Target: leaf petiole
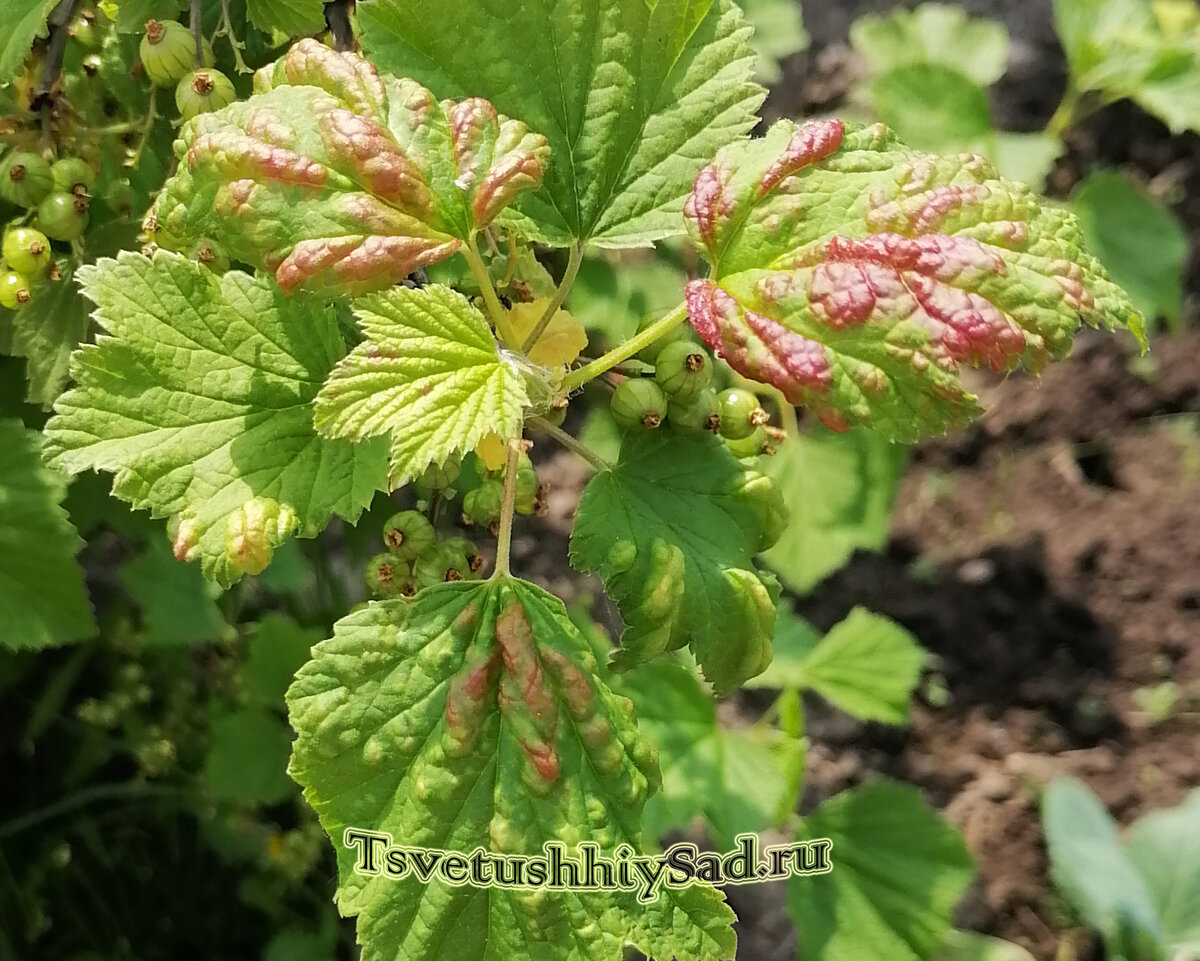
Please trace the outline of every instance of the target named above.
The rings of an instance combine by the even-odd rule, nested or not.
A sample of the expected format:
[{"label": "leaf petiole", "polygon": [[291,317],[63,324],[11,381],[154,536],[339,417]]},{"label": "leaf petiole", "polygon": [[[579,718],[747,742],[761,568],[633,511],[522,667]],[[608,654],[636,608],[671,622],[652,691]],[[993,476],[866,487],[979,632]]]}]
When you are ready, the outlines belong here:
[{"label": "leaf petiole", "polygon": [[563,277],[547,307],[521,346],[522,352],[527,354],[540,338],[556,312],[559,310],[573,286],[582,260],[582,246],[577,244],[571,247],[567,266]]},{"label": "leaf petiole", "polygon": [[508,441],[504,480],[503,497],[499,522],[498,542],[495,567],[491,580],[511,577],[510,564],[512,529],[513,525],[516,485],[520,453],[524,442],[519,433]]},{"label": "leaf petiole", "polygon": [[572,391],[632,357],[646,347],[667,334],[687,317],[687,306],[681,303],[667,315],[620,345],[584,366],[568,372],[563,382],[564,390]]},{"label": "leaf petiole", "polygon": [[520,340],[516,335],[509,322],[507,312],[500,302],[478,249],[475,233],[472,233],[467,242],[460,250],[467,262],[473,277],[479,286],[493,324],[502,341],[511,349],[516,350],[520,348]]},{"label": "leaf petiole", "polygon": [[612,470],[612,465],[602,458],[572,435],[539,416],[533,416],[527,419],[530,424],[555,440],[565,448],[585,460],[599,471]]}]

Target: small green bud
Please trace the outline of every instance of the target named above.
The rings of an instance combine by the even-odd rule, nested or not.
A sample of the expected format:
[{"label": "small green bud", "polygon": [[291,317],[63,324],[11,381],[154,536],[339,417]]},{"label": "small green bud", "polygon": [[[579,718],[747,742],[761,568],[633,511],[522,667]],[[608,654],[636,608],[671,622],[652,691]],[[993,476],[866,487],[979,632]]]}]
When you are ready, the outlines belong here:
[{"label": "small green bud", "polygon": [[51,257],[51,249],[49,240],[41,231],[24,227],[19,227],[5,232],[2,248],[4,260],[13,271],[28,275],[37,275],[49,264]]},{"label": "small green bud", "polygon": [[735,439],[727,439],[727,446],[736,458],[751,458],[773,450],[770,444],[770,439],[763,427],[755,427],[746,437]]},{"label": "small green bud", "polygon": [[682,402],[672,399],[669,404],[667,417],[669,425],[680,433],[692,435],[706,432],[717,433],[721,422],[716,392],[710,388],[706,388]]},{"label": "small green bud", "polygon": [[384,524],[383,535],[384,543],[391,552],[403,561],[413,561],[433,547],[436,539],[434,528],[426,516],[419,511],[407,510],[394,515]]},{"label": "small green bud", "polygon": [[30,151],[12,151],[0,165],[0,197],[20,207],[29,208],[35,207],[53,190],[54,182],[50,164],[37,153]]},{"label": "small green bud", "polygon": [[0,305],[10,310],[15,310],[30,302],[32,298],[31,284],[27,278],[13,271],[8,271],[0,275]]},{"label": "small green bud", "polygon": [[503,500],[503,482],[493,479],[488,479],[475,488],[467,492],[463,500],[464,514],[471,523],[485,526],[500,517]]},{"label": "small green bud", "polygon": [[619,426],[626,430],[658,428],[667,413],[667,397],[657,383],[647,378],[629,378],[618,384],[611,401],[611,411]]},{"label": "small green bud", "polygon": [[536,470],[527,454],[522,452],[518,464],[514,503],[515,512],[522,515],[533,514],[537,507],[539,491],[539,480]]},{"label": "small green bud", "polygon": [[233,83],[223,72],[210,68],[190,72],[179,81],[176,89],[175,98],[181,117],[185,122],[201,114],[219,110],[235,101],[237,96]]},{"label": "small green bud", "polygon": [[755,429],[765,423],[765,414],[759,406],[757,396],[750,392],[735,387],[721,392],[718,396],[721,435],[730,440],[741,440],[751,435]]},{"label": "small green bud", "polygon": [[[189,30],[180,23],[173,21],[160,21],[152,19],[145,24],[145,33],[140,44],[139,53],[146,75],[154,85],[162,87],[176,86],[183,77],[195,68],[195,40]],[[211,66],[213,62],[212,47],[205,39],[202,43],[202,58],[204,66]]]},{"label": "small green bud", "polygon": [[707,387],[712,377],[712,362],[704,349],[689,341],[676,341],[665,346],[659,354],[656,363],[655,379],[664,392],[679,400],[685,400]]},{"label": "small green bud", "polygon": [[190,249],[189,256],[194,260],[218,274],[222,274],[230,269],[230,260],[227,250],[220,244],[206,237],[202,237],[197,240]]},{"label": "small green bud", "polygon": [[425,471],[420,479],[421,483],[431,490],[445,490],[451,487],[458,478],[461,468],[461,455],[455,452],[441,465],[431,464]]},{"label": "small green bud", "polygon": [[439,545],[434,549],[425,553],[417,560],[414,571],[418,587],[424,588],[447,582],[466,580],[470,573],[469,560],[461,548],[448,543]]},{"label": "small green bud", "polygon": [[396,555],[391,553],[381,553],[372,558],[368,563],[365,572],[368,588],[372,596],[379,598],[410,596],[416,593],[416,582],[407,569],[408,565]]},{"label": "small green bud", "polygon": [[68,242],[78,239],[84,233],[89,219],[88,214],[89,202],[87,194],[74,194],[57,191],[50,194],[38,205],[37,214],[38,225],[48,236],[56,240]]},{"label": "small green bud", "polygon": [[55,191],[71,194],[81,193],[90,194],[95,186],[97,177],[96,173],[88,163],[79,157],[66,157],[55,162],[51,169]]}]

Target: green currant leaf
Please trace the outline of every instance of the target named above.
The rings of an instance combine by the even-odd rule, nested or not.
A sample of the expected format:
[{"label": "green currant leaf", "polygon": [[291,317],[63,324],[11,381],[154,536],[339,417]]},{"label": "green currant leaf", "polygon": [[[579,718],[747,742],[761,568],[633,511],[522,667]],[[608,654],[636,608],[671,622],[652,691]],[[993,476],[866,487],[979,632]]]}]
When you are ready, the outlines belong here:
[{"label": "green currant leaf", "polygon": [[142,638],[149,644],[174,645],[201,644],[218,640],[225,623],[215,599],[213,585],[204,579],[200,570],[193,566],[177,563],[165,541],[156,539],[148,543],[144,551],[121,567],[121,580],[141,609]]},{"label": "green currant leaf", "polygon": [[1063,209],[1041,201],[1029,189],[997,178],[985,159],[969,154],[940,157],[905,148],[881,124],[865,128],[832,120],[806,123],[777,122],[763,139],[726,148],[698,177],[687,208],[690,231],[713,268],[711,279],[691,281],[686,294],[691,322],[711,346],[744,376],[778,387],[791,403],[808,405],[834,430],[864,423],[883,438],[905,440],[965,424],[980,411],[978,401],[960,382],[959,364],[1039,370],[1049,359],[1065,355],[1080,322],[1111,329],[1127,325],[1142,339],[1141,317],[1084,246],[1075,217]]},{"label": "green currant leaf", "polygon": [[618,465],[593,477],[583,494],[570,542],[570,561],[578,570],[598,572],[626,622],[618,663],[629,665],[645,661],[666,650],[690,645],[707,679],[722,693],[761,672],[770,660],[778,586],[752,564],[767,521],[761,506],[747,494],[746,472],[714,436],[684,437],[667,431],[627,433]]},{"label": "green currant leaf", "polygon": [[245,805],[280,803],[294,794],[295,788],[286,774],[290,740],[288,727],[275,712],[263,707],[242,707],[216,716],[211,723],[211,740],[203,774],[205,786],[212,797]]},{"label": "green currant leaf", "polygon": [[910,698],[925,661],[925,652],[907,630],[887,617],[856,607],[797,661],[777,657],[764,673],[750,682],[749,687],[799,687],[813,690],[844,711],[860,719],[896,725],[907,724]]},{"label": "green currant leaf", "polygon": [[1126,854],[1145,880],[1150,896],[1162,921],[1163,941],[1173,957],[1196,956],[1200,951],[1200,790],[1194,788],[1179,806],[1153,811],[1136,821],[1130,828],[1125,845]]},{"label": "green currant leaf", "polygon": [[249,701],[267,706],[282,704],[285,693],[299,668],[310,659],[311,647],[323,638],[323,632],[302,626],[282,615],[270,614],[262,619],[247,642],[248,650],[239,672],[241,688]]},{"label": "green currant leaf", "polygon": [[1054,7],[1056,26],[1069,64],[1072,86],[1077,92],[1096,91],[1108,102],[1128,97],[1168,124],[1176,134],[1188,129],[1200,130],[1200,49],[1189,35],[1173,36],[1166,34],[1149,0],[1056,0]]},{"label": "green currant leaf", "polygon": [[884,74],[899,68],[923,64],[932,64],[950,68],[984,88],[998,81],[1008,66],[1008,33],[1003,23],[985,19],[971,18],[959,7],[943,3],[924,3],[913,10],[896,9],[885,15],[867,15],[855,19],[850,30],[851,45],[873,73]]},{"label": "green currant leaf", "polygon": [[447,287],[434,285],[418,289],[403,287],[357,299],[353,306],[366,337],[332,372],[316,401],[315,422],[323,436],[359,439],[387,434],[391,439],[390,485],[397,487],[421,473],[430,463],[442,464],[452,453],[469,451],[489,431],[508,438],[517,432],[528,399],[523,374],[512,358],[500,352],[483,315],[464,296]]},{"label": "green currant leaf", "polygon": [[655,959],[732,958],[732,914],[715,888],[693,885],[663,892],[657,901],[639,905],[634,891],[582,893],[450,884],[440,878],[367,876],[353,870],[361,852],[343,837],[347,827],[387,833],[395,843],[465,853],[540,855],[545,841],[594,842],[605,857],[623,844],[640,849],[642,805],[659,777],[652,747],[638,733],[631,704],[598,680],[595,657],[557,599],[525,582],[505,580],[440,584],[407,601],[376,602],[337,623],[332,639],[318,644],[286,696],[295,732],[291,770],[336,846],[339,868],[338,907],[344,915],[357,915],[364,960],[389,958],[496,961],[519,957],[545,961],[620,961],[625,941]]},{"label": "green currant leaf", "polygon": [[432,94],[412,81],[378,77],[373,66],[353,53],[336,53],[315,40],[301,40],[276,64],[256,74],[256,95],[217,112],[201,115],[185,126],[175,148],[180,165],[156,204],[156,242],[170,249],[187,249],[200,236],[216,237],[235,258],[271,270],[285,292],[306,289],[356,293],[390,287],[416,269],[447,258],[519,194],[540,184],[548,158],[546,141],[519,122],[500,117],[486,100],[436,103]]},{"label": "green currant leaf", "polygon": [[804,594],[845,563],[856,549],[880,550],[887,542],[894,496],[908,458],[908,449],[861,428],[838,434],[825,431],[789,437],[773,456],[760,458],[759,467],[776,482],[792,518],[775,545],[762,556],[788,588]]},{"label": "green currant leaf", "polygon": [[61,393],[68,379],[71,353],[86,339],[90,322],[85,304],[68,270],[59,280],[39,287],[31,301],[12,314],[13,353],[26,359],[25,367],[29,401],[48,409]]},{"label": "green currant leaf", "polygon": [[19,73],[36,39],[40,36],[45,36],[47,20],[58,0],[12,0],[4,10],[5,31],[0,46],[0,85],[6,84]]},{"label": "green currant leaf", "polygon": [[[519,227],[530,238],[557,245],[589,240],[611,247],[644,245],[679,232],[679,212],[698,169],[721,147],[752,129],[764,91],[751,81],[755,61],[745,20],[732,0],[600,0],[588,3],[566,0],[537,3],[480,3],[475,0],[412,0],[402,5],[374,0],[358,6],[365,50],[381,68],[417,80],[444,97],[484,96],[502,112],[547,135],[553,161],[543,187],[518,203]],[[504,56],[463,57],[463,50],[506,51]]]},{"label": "green currant leaf", "polygon": [[930,961],[1036,961],[1028,951],[1011,942],[969,931],[953,930],[948,933],[946,940]]},{"label": "green currant leaf", "polygon": [[0,516],[0,647],[11,649],[35,649],[92,636],[96,630],[81,571],[73,556],[83,544],[61,506],[67,488],[62,479],[42,467],[37,435],[13,419],[0,421]]},{"label": "green currant leaf", "polygon": [[277,31],[287,36],[301,37],[321,32],[325,29],[324,6],[323,0],[247,0],[246,12],[250,22],[266,33]]},{"label": "green currant leaf", "polygon": [[1179,322],[1182,306],[1184,269],[1188,254],[1188,239],[1184,227],[1170,209],[1121,174],[1113,171],[1096,171],[1079,183],[1072,194],[1071,201],[1088,244],[1116,280],[1123,285],[1142,314],[1149,319],[1162,316],[1172,327]]},{"label": "green currant leaf", "polygon": [[200,560],[205,575],[227,586],[244,574],[263,571],[274,548],[289,535],[316,536],[335,515],[353,520],[386,482],[384,445],[322,439],[313,431],[311,403],[329,371],[345,351],[333,308],[304,299],[287,299],[270,280],[232,271],[219,277],[194,262],[164,251],[150,259],[131,253],[79,269],[85,295],[98,305],[95,318],[108,335],[76,352],[72,370],[77,386],[60,397],[47,430],[50,460],[72,472],[94,469],[115,472],[114,494],[157,517],[168,516],[176,558]]},{"label": "green currant leaf", "polygon": [[640,727],[658,747],[663,786],[647,803],[645,823],[646,833],[660,838],[670,830],[687,830],[697,818],[703,818],[720,850],[732,849],[737,833],[764,831],[774,825],[779,810],[792,808],[787,799],[789,787],[785,771],[803,750],[803,741],[787,739],[775,744],[719,725],[715,703],[693,672],[678,664],[660,661],[641,665],[614,678],[618,690],[633,699]]},{"label": "green currant leaf", "polygon": [[1150,940],[1161,943],[1164,929],[1150,888],[1127,851],[1122,848],[1117,825],[1103,804],[1087,786],[1074,778],[1059,776],[1050,782],[1043,795],[1042,817],[1051,875],[1055,885],[1085,923],[1115,941],[1128,937],[1148,936]]},{"label": "green currant leaf", "polygon": [[902,961],[922,961],[932,955],[949,933],[951,916],[974,871],[972,859],[957,831],[927,806],[917,789],[884,780],[877,780],[842,793],[825,802],[803,822],[799,840],[831,839],[833,870],[827,874],[789,879],[789,908],[806,956],[825,961],[861,961],[865,957]]}]

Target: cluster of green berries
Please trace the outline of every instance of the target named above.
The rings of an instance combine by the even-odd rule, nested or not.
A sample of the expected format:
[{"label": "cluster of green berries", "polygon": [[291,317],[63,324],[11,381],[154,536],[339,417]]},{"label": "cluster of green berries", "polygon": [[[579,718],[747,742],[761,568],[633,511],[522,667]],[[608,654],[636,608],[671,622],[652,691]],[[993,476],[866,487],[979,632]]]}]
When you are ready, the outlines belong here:
[{"label": "cluster of green berries", "polygon": [[688,434],[714,433],[725,439],[732,453],[739,458],[773,452],[772,441],[777,439],[778,432],[769,427],[769,416],[754,393],[736,387],[718,392],[712,387],[713,361],[707,351],[692,339],[685,328],[679,328],[676,334],[643,350],[638,356],[643,362],[654,364],[654,377],[628,377],[615,388],[610,410],[622,430],[651,430],[666,424],[679,433]]},{"label": "cluster of green berries", "polygon": [[414,510],[406,510],[393,515],[384,526],[383,537],[387,550],[375,556],[367,563],[366,576],[369,590],[375,598],[411,597],[421,589],[439,583],[479,578],[485,562],[473,543],[460,537],[438,540],[434,527],[424,513]]},{"label": "cluster of green berries", "polygon": [[152,20],[147,21],[139,51],[144,72],[156,87],[175,87],[175,100],[181,116],[185,122],[200,114],[222,109],[237,98],[232,81],[222,72],[212,68],[213,50],[207,40],[201,40],[199,64],[195,39],[187,28],[175,21]]},{"label": "cluster of green berries", "polygon": [[87,226],[89,202],[96,180],[96,171],[79,157],[66,157],[51,163],[37,152],[14,149],[0,161],[0,197],[12,204],[27,209],[25,221],[31,221],[35,226],[17,226],[6,230],[3,239],[3,268],[0,274],[0,305],[14,310],[30,302],[38,286],[47,280],[56,280],[58,272],[53,260],[51,240],[66,242],[77,240]]},{"label": "cluster of green berries", "polygon": [[[501,514],[504,491],[504,470],[488,471],[479,463],[480,475],[479,484],[466,492],[463,499],[463,521],[467,523],[491,528],[497,524]],[[545,491],[540,483],[535,469],[527,453],[522,451],[519,459],[515,483],[514,511],[522,515],[534,514],[543,508]]]}]

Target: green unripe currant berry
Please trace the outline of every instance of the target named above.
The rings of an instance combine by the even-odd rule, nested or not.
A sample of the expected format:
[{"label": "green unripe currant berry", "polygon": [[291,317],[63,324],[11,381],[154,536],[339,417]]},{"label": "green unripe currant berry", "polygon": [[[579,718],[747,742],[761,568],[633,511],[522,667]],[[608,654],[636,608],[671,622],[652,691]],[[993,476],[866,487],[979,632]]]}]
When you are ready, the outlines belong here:
[{"label": "green unripe currant berry", "polygon": [[706,388],[682,402],[673,398],[669,403],[667,419],[672,428],[683,434],[698,434],[706,432],[717,433],[721,423],[716,392],[710,388]]},{"label": "green unripe currant berry", "polygon": [[463,566],[458,567],[465,579],[477,579],[484,567],[484,559],[473,542],[462,537],[445,540],[441,546],[447,557],[453,556],[461,559]]},{"label": "green unripe currant berry", "polygon": [[436,537],[433,526],[423,513],[412,509],[395,514],[385,523],[383,531],[384,543],[391,552],[403,560],[412,561],[430,550],[434,545]]},{"label": "green unripe currant berry", "polygon": [[431,464],[425,471],[420,479],[420,483],[431,490],[444,490],[450,488],[458,478],[461,468],[461,455],[454,453],[441,465]]},{"label": "green unripe currant berry", "polygon": [[84,50],[93,50],[98,49],[102,42],[102,38],[92,19],[80,16],[71,23],[68,29],[69,34]]},{"label": "green unripe currant berry", "polygon": [[73,195],[80,193],[90,195],[95,186],[97,174],[88,163],[79,157],[67,157],[56,161],[52,166],[51,170],[55,190]]},{"label": "green unripe currant berry", "polygon": [[232,81],[220,71],[209,68],[189,73],[180,80],[176,88],[175,100],[182,118],[185,122],[200,114],[216,111],[234,102],[237,97]]},{"label": "green unripe currant berry", "polygon": [[[686,323],[680,323],[668,333],[641,350],[636,354],[636,358],[650,364],[654,364],[662,350],[669,344],[680,341],[693,342],[692,335],[692,328]],[[661,316],[650,315],[644,318],[639,324],[637,332],[640,333],[661,319]]]},{"label": "green unripe currant berry", "polygon": [[467,579],[470,573],[468,560],[465,553],[453,545],[442,544],[421,556],[417,561],[413,571],[419,588],[426,588],[437,584]]},{"label": "green unripe currant berry", "polygon": [[365,572],[368,589],[373,596],[379,598],[410,596],[416,593],[416,582],[407,569],[407,564],[395,555],[390,553],[382,553],[372,558],[368,563]]},{"label": "green unripe currant berry", "polygon": [[208,238],[202,237],[193,244],[189,254],[192,259],[207,267],[215,273],[222,274],[229,270],[230,264],[230,259],[227,251],[222,245]]},{"label": "green unripe currant berry", "polygon": [[748,437],[763,422],[757,396],[748,391],[736,388],[732,388],[721,392],[718,396],[721,435],[730,440],[738,440]]},{"label": "green unripe currant berry", "polygon": [[527,454],[522,453],[518,465],[515,490],[514,507],[517,514],[526,515],[534,513],[537,507],[539,488],[539,482],[537,473]]},{"label": "green unripe currant berry", "polygon": [[736,458],[746,458],[755,457],[765,452],[769,444],[769,438],[762,426],[751,429],[751,433],[742,438],[734,439],[727,438],[727,444],[730,451]]},{"label": "green unripe currant berry", "polygon": [[675,341],[663,347],[656,360],[655,380],[666,393],[680,400],[690,397],[707,387],[712,377],[712,363],[706,352],[692,341]]},{"label": "green unripe currant berry", "polygon": [[32,276],[39,275],[49,264],[51,257],[51,249],[49,240],[42,232],[31,228],[20,227],[7,231],[4,236],[2,248],[4,259],[12,270],[18,273]]},{"label": "green unripe currant berry", "polygon": [[[195,40],[187,28],[175,21],[152,20],[147,21],[139,52],[146,75],[154,85],[162,87],[176,86],[182,78],[195,68]],[[202,45],[204,66],[211,66],[213,62],[211,46],[205,40]]]},{"label": "green unripe currant berry", "polygon": [[37,207],[37,222],[42,231],[51,238],[61,241],[72,241],[81,237],[87,226],[89,201],[85,194],[73,194],[62,192],[50,193]]},{"label": "green unripe currant berry", "polygon": [[132,215],[135,196],[131,183],[125,177],[111,181],[104,193],[103,198],[106,205],[122,218],[128,217]]},{"label": "green unripe currant berry", "polygon": [[50,193],[54,185],[50,164],[38,154],[30,151],[14,151],[8,155],[0,166],[0,195],[6,200],[18,206],[29,208],[36,207],[46,195]]},{"label": "green unripe currant berry", "polygon": [[611,400],[611,411],[619,426],[625,430],[658,428],[667,413],[667,397],[655,381],[647,378],[628,378],[618,385]]},{"label": "green unripe currant berry", "polygon": [[473,523],[485,526],[500,517],[503,500],[503,483],[497,480],[489,479],[465,494],[463,503],[464,513],[467,519]]},{"label": "green unripe currant berry", "polygon": [[32,296],[30,283],[27,278],[14,271],[6,271],[0,278],[0,305],[13,311],[30,302]]}]

